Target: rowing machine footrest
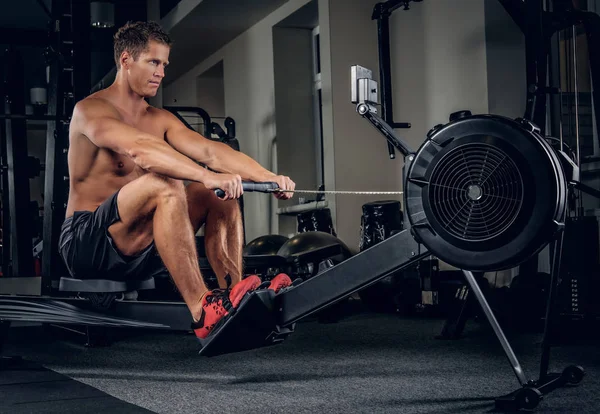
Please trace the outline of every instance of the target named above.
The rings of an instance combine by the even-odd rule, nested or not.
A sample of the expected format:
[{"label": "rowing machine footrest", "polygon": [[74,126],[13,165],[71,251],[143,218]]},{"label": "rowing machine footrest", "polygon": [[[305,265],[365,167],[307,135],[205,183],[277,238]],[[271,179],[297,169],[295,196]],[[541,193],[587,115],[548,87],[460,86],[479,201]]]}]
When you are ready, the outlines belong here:
[{"label": "rowing machine footrest", "polygon": [[274,309],[274,302],[275,293],[270,290],[257,290],[248,295],[234,312],[226,317],[222,321],[206,339],[200,341],[202,347],[199,354],[203,356],[215,356],[228,353],[239,352],[281,343],[294,331],[295,325],[283,328],[276,324],[276,309]]}]

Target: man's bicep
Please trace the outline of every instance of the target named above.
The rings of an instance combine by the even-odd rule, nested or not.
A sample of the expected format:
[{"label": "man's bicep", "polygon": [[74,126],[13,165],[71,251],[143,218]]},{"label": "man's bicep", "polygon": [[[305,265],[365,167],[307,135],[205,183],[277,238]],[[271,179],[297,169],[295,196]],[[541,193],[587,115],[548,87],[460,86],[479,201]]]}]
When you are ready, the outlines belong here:
[{"label": "man's bicep", "polygon": [[[161,112],[162,117],[165,127],[165,138],[168,143],[172,145],[178,143],[184,139],[189,139],[189,135],[188,132],[195,133],[194,131],[184,124],[184,122],[182,121],[172,113],[166,110],[162,109]],[[198,132],[196,135],[200,135],[202,137]]]}]

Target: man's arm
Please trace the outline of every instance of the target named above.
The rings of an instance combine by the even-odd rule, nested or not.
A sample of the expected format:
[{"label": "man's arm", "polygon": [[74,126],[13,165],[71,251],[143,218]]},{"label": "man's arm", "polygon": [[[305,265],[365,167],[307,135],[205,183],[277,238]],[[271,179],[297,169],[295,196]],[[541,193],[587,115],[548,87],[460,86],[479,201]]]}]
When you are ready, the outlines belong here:
[{"label": "man's arm", "polygon": [[198,165],[189,158],[175,150],[160,137],[156,137],[122,122],[118,113],[113,107],[101,99],[89,98],[76,103],[72,120],[72,125],[98,147],[108,149],[129,157],[139,166],[145,170],[177,179],[204,182],[210,179],[214,174]]},{"label": "man's arm", "polygon": [[257,182],[261,182],[272,181],[277,175],[269,171],[263,167],[253,159],[241,152],[235,150],[223,143],[211,140],[206,138],[200,134],[187,128],[183,123],[172,114],[167,111],[164,111],[167,120],[166,139],[169,144],[178,151],[203,164],[218,172],[241,175],[242,179]]}]

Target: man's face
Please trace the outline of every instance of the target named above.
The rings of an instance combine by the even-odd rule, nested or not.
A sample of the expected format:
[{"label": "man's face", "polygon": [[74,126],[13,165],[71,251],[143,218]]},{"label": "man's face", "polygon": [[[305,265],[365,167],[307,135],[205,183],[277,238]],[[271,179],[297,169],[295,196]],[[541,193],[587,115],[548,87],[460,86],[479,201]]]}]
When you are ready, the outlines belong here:
[{"label": "man's face", "polygon": [[147,50],[141,53],[135,62],[131,57],[128,62],[128,73],[129,83],[134,92],[141,96],[147,98],[155,96],[162,80],[165,75],[165,69],[168,63],[170,48],[166,45],[152,41],[150,41]]}]

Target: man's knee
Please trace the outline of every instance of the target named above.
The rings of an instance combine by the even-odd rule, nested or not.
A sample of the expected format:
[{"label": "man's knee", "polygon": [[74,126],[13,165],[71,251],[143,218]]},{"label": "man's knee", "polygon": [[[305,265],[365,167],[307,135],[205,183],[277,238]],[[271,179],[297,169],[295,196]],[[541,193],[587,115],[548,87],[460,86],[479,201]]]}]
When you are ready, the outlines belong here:
[{"label": "man's knee", "polygon": [[220,219],[231,221],[237,221],[241,219],[241,213],[240,206],[238,200],[229,200],[225,201],[221,200],[213,201],[209,206],[209,212],[212,216],[216,216]]},{"label": "man's knee", "polygon": [[229,200],[225,201],[218,198],[213,190],[206,188],[202,183],[192,183],[187,186],[186,190],[188,202],[190,206],[202,206],[208,210],[215,210],[236,213],[236,208],[239,209],[239,204],[238,200]]},{"label": "man's knee", "polygon": [[156,198],[160,200],[169,199],[185,200],[186,196],[185,187],[183,181],[164,176],[159,174],[149,173],[144,178],[146,179],[148,187]]},{"label": "man's knee", "polygon": [[211,202],[211,200],[218,200],[213,190],[208,189],[203,183],[193,182],[188,185],[185,189],[187,196],[190,205],[205,205]]},{"label": "man's knee", "polygon": [[213,190],[207,189],[202,183],[191,183],[186,189],[188,206],[190,211],[190,215],[192,222],[201,225],[206,219],[209,214],[214,221],[225,222],[241,222],[241,213],[239,200],[231,200],[223,201],[216,196]]}]

